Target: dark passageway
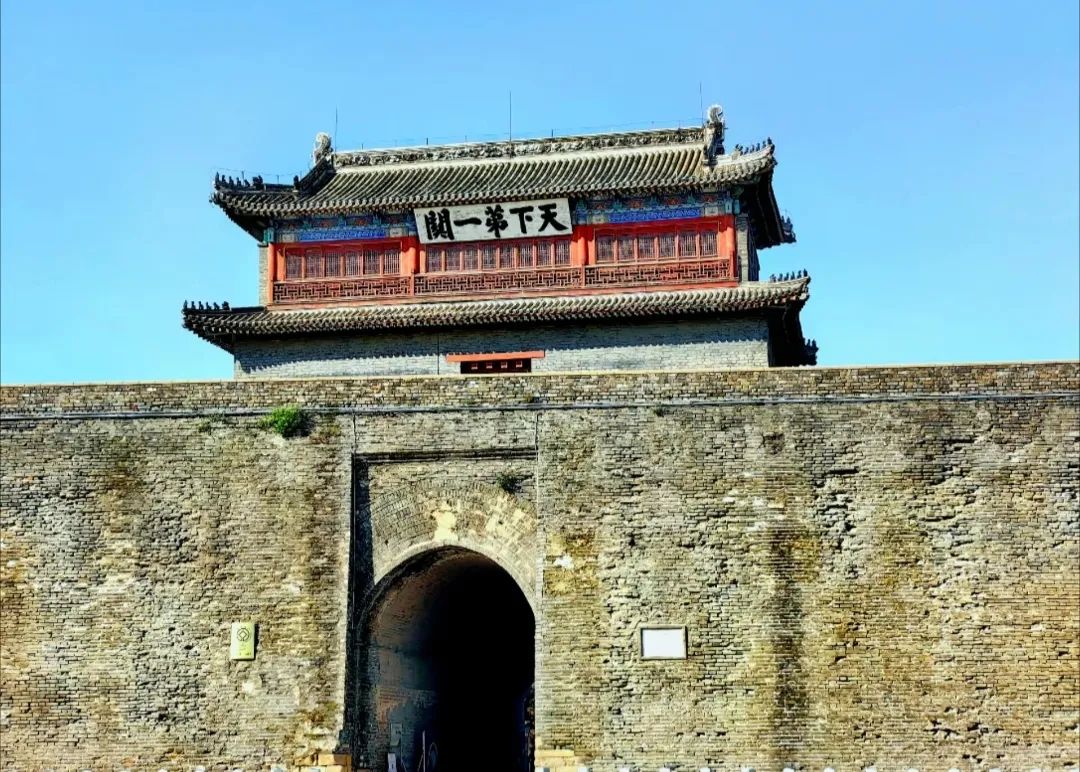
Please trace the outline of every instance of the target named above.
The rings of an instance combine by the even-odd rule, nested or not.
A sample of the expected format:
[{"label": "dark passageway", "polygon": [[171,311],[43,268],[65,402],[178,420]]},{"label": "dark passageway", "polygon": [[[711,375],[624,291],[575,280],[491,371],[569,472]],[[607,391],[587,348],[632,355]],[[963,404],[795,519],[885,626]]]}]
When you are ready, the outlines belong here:
[{"label": "dark passageway", "polygon": [[534,663],[534,618],[528,603],[513,578],[493,561],[468,549],[446,548],[415,558],[392,578],[369,615],[368,631],[368,747],[374,751],[375,770],[385,769],[388,752],[399,757],[399,769],[418,770],[426,737],[428,772],[486,769],[531,770],[531,693]]}]

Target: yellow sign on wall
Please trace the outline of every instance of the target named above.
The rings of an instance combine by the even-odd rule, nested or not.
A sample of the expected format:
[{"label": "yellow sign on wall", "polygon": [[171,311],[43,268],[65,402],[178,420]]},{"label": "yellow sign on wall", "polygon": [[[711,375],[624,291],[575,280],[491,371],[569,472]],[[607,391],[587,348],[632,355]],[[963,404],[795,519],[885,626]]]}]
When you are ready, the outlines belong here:
[{"label": "yellow sign on wall", "polygon": [[253,660],[255,656],[255,622],[234,622],[231,629],[230,660]]}]

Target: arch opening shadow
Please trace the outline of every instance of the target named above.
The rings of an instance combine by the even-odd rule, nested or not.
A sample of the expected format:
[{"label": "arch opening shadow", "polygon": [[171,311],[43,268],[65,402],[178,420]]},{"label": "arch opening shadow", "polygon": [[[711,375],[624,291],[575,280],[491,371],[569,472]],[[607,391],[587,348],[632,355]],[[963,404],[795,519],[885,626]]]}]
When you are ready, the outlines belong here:
[{"label": "arch opening shadow", "polygon": [[534,615],[526,598],[512,576],[491,559],[468,549],[450,547],[429,551],[406,562],[382,582],[365,618],[367,744],[377,771],[385,768],[389,752],[399,758],[399,769],[421,770],[421,757],[426,753],[429,772],[453,772],[478,769],[532,770],[532,690],[534,675]]}]

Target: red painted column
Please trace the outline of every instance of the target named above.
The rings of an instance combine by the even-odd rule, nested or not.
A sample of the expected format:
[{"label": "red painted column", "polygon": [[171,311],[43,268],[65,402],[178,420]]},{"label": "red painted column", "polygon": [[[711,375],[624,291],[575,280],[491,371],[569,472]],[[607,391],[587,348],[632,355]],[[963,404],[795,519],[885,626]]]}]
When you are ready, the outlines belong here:
[{"label": "red painted column", "polygon": [[720,219],[720,243],[722,246],[722,254],[726,255],[729,262],[729,271],[731,276],[737,280],[742,281],[745,277],[739,276],[739,265],[737,257],[736,238],[734,224],[734,216],[730,215],[723,215]]},{"label": "red painted column", "polygon": [[728,257],[732,259],[736,258],[736,244],[734,224],[734,217],[731,215],[725,215],[721,217],[720,224],[725,251]]},{"label": "red painted column", "polygon": [[402,258],[400,261],[400,273],[403,275],[411,275],[419,272],[419,242],[417,238],[410,237],[402,241]]},{"label": "red painted column", "polygon": [[587,250],[582,226],[574,227],[571,243],[570,260],[572,266],[583,266],[585,262]]},{"label": "red painted column", "polygon": [[267,304],[273,304],[274,300],[274,286],[278,272],[278,256],[275,243],[271,241],[267,245],[267,275],[266,277],[267,285],[265,289],[265,296]]},{"label": "red painted column", "polygon": [[595,248],[595,229],[591,226],[584,226],[580,229],[582,240],[582,248],[581,252],[582,258],[582,265],[592,265],[596,263]]}]

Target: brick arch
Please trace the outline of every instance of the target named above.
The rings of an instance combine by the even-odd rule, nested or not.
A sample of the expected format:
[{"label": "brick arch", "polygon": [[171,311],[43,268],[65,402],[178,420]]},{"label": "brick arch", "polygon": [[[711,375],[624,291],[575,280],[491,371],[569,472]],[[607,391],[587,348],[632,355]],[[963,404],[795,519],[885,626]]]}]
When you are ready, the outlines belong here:
[{"label": "brick arch", "polygon": [[[478,612],[485,621],[465,617],[463,631],[489,624],[499,626],[506,641],[508,671],[498,681],[527,687],[535,664],[536,576],[536,518],[534,506],[491,485],[453,485],[420,483],[388,491],[372,498],[364,515],[370,530],[360,538],[368,545],[369,572],[354,605],[349,657],[351,674],[346,679],[346,714],[339,744],[370,764],[390,750],[390,726],[396,722],[414,741],[417,728],[442,712],[436,705],[447,697],[461,700],[462,689],[440,685],[446,673],[457,671],[438,658],[426,660],[436,650],[428,648],[429,630],[448,630],[447,619],[457,625],[459,611],[495,606],[501,613]],[[527,637],[526,653],[521,655],[523,637]],[[439,695],[435,702],[427,702],[434,693]],[[408,755],[408,741],[400,750]]]},{"label": "brick arch", "polygon": [[391,491],[372,501],[370,510],[372,579],[368,603],[374,600],[381,588],[414,559],[426,553],[448,547],[457,547],[473,551],[495,562],[514,579],[532,608],[536,609],[537,542],[535,509],[531,504],[490,485],[452,486],[420,483]]}]

